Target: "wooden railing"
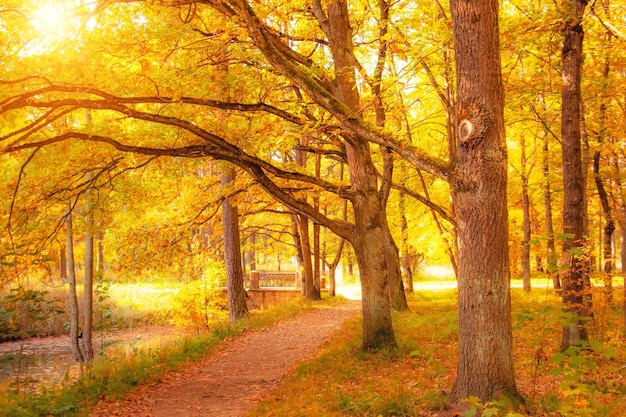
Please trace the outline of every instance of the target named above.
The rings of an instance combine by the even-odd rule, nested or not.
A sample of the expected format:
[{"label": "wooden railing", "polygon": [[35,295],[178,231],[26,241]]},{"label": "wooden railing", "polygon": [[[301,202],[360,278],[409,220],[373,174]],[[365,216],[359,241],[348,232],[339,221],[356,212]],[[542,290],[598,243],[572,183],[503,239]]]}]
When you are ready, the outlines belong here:
[{"label": "wooden railing", "polygon": [[300,287],[300,277],[298,273],[294,271],[288,272],[266,271],[253,271],[250,273],[244,273],[244,283],[245,287],[254,289],[271,287],[273,288],[277,287],[292,288]]}]

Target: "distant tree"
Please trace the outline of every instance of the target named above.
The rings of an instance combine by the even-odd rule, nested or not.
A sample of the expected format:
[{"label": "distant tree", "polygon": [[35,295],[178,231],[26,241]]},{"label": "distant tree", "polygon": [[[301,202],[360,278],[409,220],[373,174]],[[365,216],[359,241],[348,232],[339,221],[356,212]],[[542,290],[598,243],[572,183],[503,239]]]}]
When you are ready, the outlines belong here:
[{"label": "distant tree", "polygon": [[82,353],[79,337],[79,309],[76,290],[77,286],[76,278],[74,254],[72,215],[72,203],[68,200],[65,218],[66,244],[68,278],[69,288],[69,316],[70,326],[69,333],[72,352],[76,360],[82,364],[85,360]]},{"label": "distant tree", "polygon": [[558,266],[556,256],[556,250],[552,208],[552,197],[550,173],[549,142],[547,133],[543,137],[543,145],[542,150],[543,194],[545,221],[547,269],[548,273],[552,278],[553,284],[553,288],[557,290],[561,290],[561,282],[558,271]]},{"label": "distant tree", "polygon": [[[604,274],[604,291],[609,304],[613,298],[612,280],[613,266],[613,241],[615,229],[614,217],[608,194],[605,187],[605,179],[601,172],[602,146],[606,144],[607,140],[608,126],[608,108],[611,66],[610,59],[610,48],[612,44],[613,35],[609,29],[606,29],[603,39],[606,47],[602,57],[602,74],[599,110],[599,127],[597,137],[597,147],[593,155],[593,170],[594,180],[604,216],[604,221],[602,245],[602,251],[604,263],[602,270]],[[609,0],[605,0],[601,4],[605,19],[610,19],[610,4]]]},{"label": "distant tree", "polygon": [[526,144],[524,136],[523,134],[520,139],[521,155],[521,163],[520,172],[522,184],[522,204],[523,218],[522,227],[523,231],[522,254],[522,274],[523,288],[524,292],[531,292],[531,273],[530,269],[531,241],[531,228],[530,211],[531,205],[529,193],[529,174],[530,170],[528,165],[526,154]]},{"label": "distant tree", "polygon": [[82,338],[81,337],[83,359],[87,363],[92,363],[94,359],[93,343],[92,339],[93,325],[93,305],[94,283],[95,279],[94,274],[94,214],[93,191],[91,183],[93,179],[93,174],[90,170],[87,175],[87,180],[89,183],[86,195],[85,214],[85,246],[84,269],[83,308],[83,315]]}]

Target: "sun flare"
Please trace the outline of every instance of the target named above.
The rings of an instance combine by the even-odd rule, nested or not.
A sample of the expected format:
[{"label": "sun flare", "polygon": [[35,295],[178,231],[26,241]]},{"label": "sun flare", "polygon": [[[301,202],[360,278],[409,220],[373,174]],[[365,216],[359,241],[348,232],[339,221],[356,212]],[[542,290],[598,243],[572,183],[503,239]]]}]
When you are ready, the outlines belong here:
[{"label": "sun flare", "polygon": [[96,3],[86,0],[52,0],[43,5],[33,8],[28,15],[30,25],[35,34],[22,49],[20,55],[26,56],[52,52],[60,47],[65,47],[78,39],[83,32],[94,30],[97,21],[91,15]]},{"label": "sun flare", "polygon": [[68,10],[61,2],[52,4],[44,5],[36,9],[33,15],[33,24],[40,33],[49,34],[54,34],[58,35],[62,33],[67,26],[67,22],[69,19]]}]

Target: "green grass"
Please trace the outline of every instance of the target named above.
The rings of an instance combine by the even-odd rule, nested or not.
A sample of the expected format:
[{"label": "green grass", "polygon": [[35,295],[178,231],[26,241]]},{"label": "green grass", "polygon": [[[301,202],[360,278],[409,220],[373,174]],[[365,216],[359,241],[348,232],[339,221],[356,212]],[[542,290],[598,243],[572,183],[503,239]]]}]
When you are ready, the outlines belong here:
[{"label": "green grass", "polygon": [[39,394],[22,393],[18,394],[8,391],[0,392],[0,417],[41,417],[45,416],[80,417],[88,415],[91,407],[101,398],[119,398],[134,387],[153,381],[159,380],[166,371],[179,368],[189,361],[194,361],[216,349],[218,342],[230,336],[237,335],[249,329],[256,329],[269,326],[277,322],[315,308],[326,308],[340,301],[336,299],[326,300],[320,303],[313,303],[298,299],[275,307],[254,311],[249,319],[243,320],[234,325],[223,323],[216,326],[209,332],[198,337],[188,336],[157,348],[139,349],[131,354],[120,353],[97,358],[90,369],[74,383],[46,390]]},{"label": "green grass", "polygon": [[[456,298],[456,290],[420,291],[409,297],[410,312],[394,313],[394,325],[400,348],[375,354],[360,352],[361,324],[358,318],[353,319],[320,350],[316,358],[297,367],[284,385],[260,402],[250,416],[432,416],[445,408],[447,390],[451,388],[455,376],[458,332]],[[616,288],[616,299],[611,305],[605,302],[601,288],[594,293],[595,319],[588,323],[594,350],[559,353],[561,321],[560,297],[546,285],[547,281],[534,279],[532,293],[524,294],[521,289],[512,289],[512,309],[515,367],[518,388],[526,398],[526,403],[518,412],[524,415],[541,416],[626,416],[626,371],[622,368],[626,362],[626,345],[617,339],[621,298]],[[113,361],[101,359],[75,384],[62,386],[39,395],[17,395],[6,392],[0,394],[0,417],[41,416],[83,417],[100,397],[119,398],[135,386],[159,379],[166,371],[184,366],[185,362],[210,353],[219,341],[249,329],[266,327],[312,308],[326,308],[339,300],[333,299],[318,303],[309,303],[299,300],[253,313],[252,317],[233,326],[222,324],[197,338],[189,337],[158,349],[139,350],[135,355],[122,355]],[[488,405],[491,415],[507,415],[508,404]],[[126,294],[145,293],[127,285],[123,290]],[[120,301],[125,297],[115,294]]]},{"label": "green grass", "polygon": [[[452,386],[456,371],[458,327],[457,323],[456,290],[418,292],[409,297],[410,312],[394,313],[394,326],[399,345],[397,350],[373,354],[360,352],[361,324],[359,319],[353,319],[319,351],[317,357],[299,366],[280,388],[264,398],[248,416],[314,417],[345,416],[373,417],[384,416],[433,416],[445,408],[447,393]],[[626,372],[622,369],[626,356],[625,343],[616,341],[619,313],[618,300],[612,306],[604,306],[600,290],[594,295],[597,311],[588,329],[605,343],[594,342],[595,350],[561,356],[559,350],[561,326],[560,297],[536,280],[535,290],[525,295],[521,289],[512,289],[514,353],[518,387],[527,400],[517,411],[518,415],[541,416],[626,416],[625,383]],[[491,415],[506,416],[513,412],[511,403],[503,402],[485,405]]]}]

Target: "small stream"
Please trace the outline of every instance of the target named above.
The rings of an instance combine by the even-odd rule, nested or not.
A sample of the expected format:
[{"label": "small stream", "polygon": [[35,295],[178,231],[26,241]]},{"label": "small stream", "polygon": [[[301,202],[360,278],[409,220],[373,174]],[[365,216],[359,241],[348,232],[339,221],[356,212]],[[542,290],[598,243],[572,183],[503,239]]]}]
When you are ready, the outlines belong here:
[{"label": "small stream", "polygon": [[[0,391],[10,389],[15,390],[19,387],[19,391],[37,391],[45,387],[70,383],[80,375],[80,366],[71,353],[70,340],[69,336],[60,336],[11,342],[0,343]],[[162,345],[182,336],[186,333],[173,327],[154,327],[122,331],[104,335],[96,333],[94,343],[94,350],[98,353],[112,354],[142,348],[147,348]]]}]

